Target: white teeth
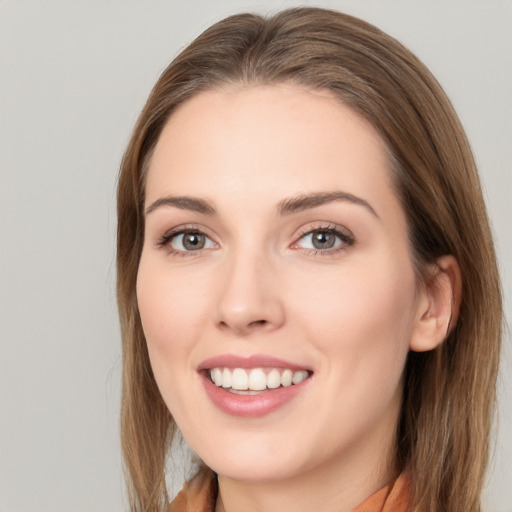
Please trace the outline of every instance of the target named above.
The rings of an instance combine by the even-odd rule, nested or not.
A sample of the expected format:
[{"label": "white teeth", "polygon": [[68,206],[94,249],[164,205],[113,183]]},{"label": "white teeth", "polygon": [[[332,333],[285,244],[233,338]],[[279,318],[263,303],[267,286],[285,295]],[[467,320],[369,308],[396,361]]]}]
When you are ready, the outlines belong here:
[{"label": "white teeth", "polygon": [[225,388],[231,388],[232,384],[232,375],[230,370],[226,368],[222,372],[222,377],[221,384],[216,384],[218,383],[214,381],[217,386],[221,386]]},{"label": "white teeth", "polygon": [[307,378],[308,374],[308,372],[306,371],[298,371],[293,374],[292,383],[295,384],[293,385],[298,384]]},{"label": "white teeth", "polygon": [[281,377],[281,385],[285,387],[292,385],[293,376],[293,372],[288,369],[283,372],[283,373]]},{"label": "white teeth", "polygon": [[217,386],[221,386],[223,381],[223,377],[222,370],[218,369],[220,368],[215,368],[214,370],[213,368],[212,374],[211,376],[213,381]]},{"label": "white teeth", "polygon": [[246,390],[249,388],[248,377],[247,373],[241,368],[235,368],[232,373],[232,380],[231,387],[236,390]]},{"label": "white teeth", "polygon": [[267,387],[271,389],[274,389],[280,387],[281,383],[281,377],[280,373],[277,369],[273,369],[268,373],[267,378]]},{"label": "white teeth", "polygon": [[298,384],[305,380],[309,376],[309,372],[305,370],[295,371],[288,369],[281,371],[275,367],[266,373],[263,368],[255,368],[251,370],[247,370],[240,368],[231,369],[227,368],[214,368],[210,370],[210,377],[212,381],[216,386],[221,387],[235,391],[241,391],[249,393],[252,391],[263,391],[268,388],[275,389],[281,386],[286,387]]},{"label": "white teeth", "polygon": [[250,371],[248,385],[249,389],[257,391],[266,389],[267,385],[266,382],[266,378],[265,374],[262,369],[258,368],[259,369],[254,369]]}]

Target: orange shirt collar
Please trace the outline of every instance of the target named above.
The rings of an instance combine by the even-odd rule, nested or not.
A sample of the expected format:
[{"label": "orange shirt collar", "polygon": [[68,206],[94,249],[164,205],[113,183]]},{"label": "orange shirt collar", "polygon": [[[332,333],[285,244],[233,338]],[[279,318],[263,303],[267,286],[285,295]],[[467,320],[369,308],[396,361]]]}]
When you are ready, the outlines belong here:
[{"label": "orange shirt collar", "polygon": [[[211,470],[203,468],[189,481],[184,486],[180,492],[168,507],[167,512],[213,512],[215,508],[215,504],[217,493],[217,481],[215,475]],[[412,512],[410,501],[409,482],[406,475],[402,474],[399,478],[392,483],[384,487],[375,493],[352,511],[354,512]]]}]

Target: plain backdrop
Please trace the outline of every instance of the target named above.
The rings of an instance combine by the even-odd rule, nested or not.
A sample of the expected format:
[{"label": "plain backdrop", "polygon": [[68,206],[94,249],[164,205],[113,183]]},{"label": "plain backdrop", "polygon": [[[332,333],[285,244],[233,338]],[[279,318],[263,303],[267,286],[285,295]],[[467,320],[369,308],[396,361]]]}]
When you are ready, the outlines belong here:
[{"label": "plain backdrop", "polygon": [[[115,302],[115,182],[120,159],[135,120],[153,83],[178,50],[213,22],[235,12],[248,11],[267,13],[298,4],[287,1],[199,0],[178,1],[150,0],[0,0],[0,506],[0,512],[126,511],[118,435],[120,384],[120,342]],[[336,8],[373,22],[409,46],[433,71],[451,98],[465,125],[479,164],[499,252],[507,301],[507,319],[511,320],[512,238],[512,2],[508,0],[328,0],[301,4]],[[488,512],[512,512],[512,382],[510,337],[501,370],[499,430],[485,496]]]}]

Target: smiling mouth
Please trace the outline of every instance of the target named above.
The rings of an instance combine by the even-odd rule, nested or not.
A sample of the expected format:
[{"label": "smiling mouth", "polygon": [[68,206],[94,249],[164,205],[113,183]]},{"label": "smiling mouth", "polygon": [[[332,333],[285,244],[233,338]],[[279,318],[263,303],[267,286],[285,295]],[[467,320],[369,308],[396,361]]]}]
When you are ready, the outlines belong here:
[{"label": "smiling mouth", "polygon": [[249,395],[253,395],[281,388],[288,387],[299,384],[308,378],[312,372],[305,370],[292,371],[291,369],[267,368],[255,368],[251,369],[239,368],[226,368],[216,367],[211,369],[207,372],[211,380],[216,386],[234,394]]}]

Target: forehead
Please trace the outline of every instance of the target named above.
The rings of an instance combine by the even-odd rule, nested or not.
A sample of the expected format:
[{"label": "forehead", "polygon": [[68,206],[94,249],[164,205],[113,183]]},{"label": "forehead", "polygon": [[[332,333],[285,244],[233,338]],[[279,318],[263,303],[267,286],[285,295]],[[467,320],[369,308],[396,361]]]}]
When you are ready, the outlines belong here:
[{"label": "forehead", "polygon": [[148,172],[146,198],[148,204],[163,195],[178,194],[196,195],[233,201],[259,197],[263,200],[276,202],[284,197],[313,190],[341,190],[376,201],[383,208],[387,207],[385,203],[396,199],[391,186],[388,152],[382,140],[371,124],[327,92],[309,90],[292,85],[275,85],[271,86],[255,86],[223,91],[212,91],[199,94],[179,107],[170,118],[163,130],[153,153]]}]

